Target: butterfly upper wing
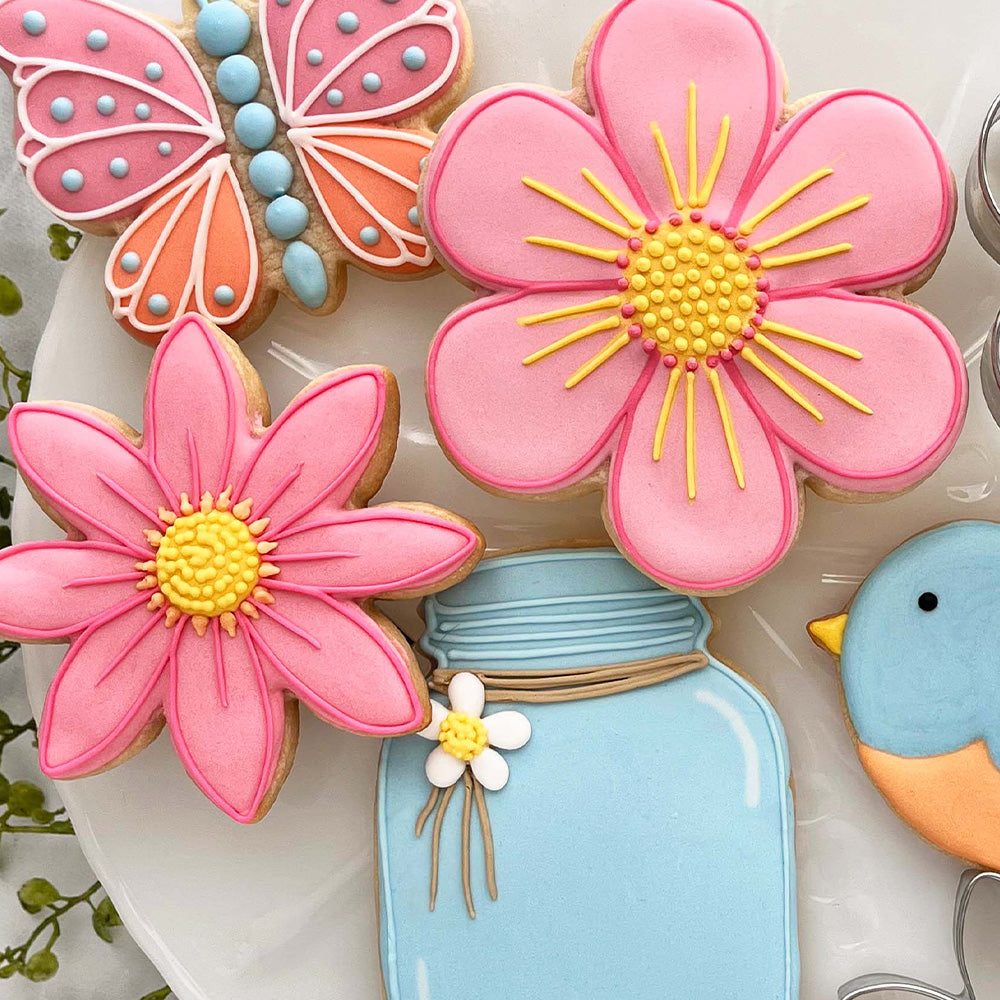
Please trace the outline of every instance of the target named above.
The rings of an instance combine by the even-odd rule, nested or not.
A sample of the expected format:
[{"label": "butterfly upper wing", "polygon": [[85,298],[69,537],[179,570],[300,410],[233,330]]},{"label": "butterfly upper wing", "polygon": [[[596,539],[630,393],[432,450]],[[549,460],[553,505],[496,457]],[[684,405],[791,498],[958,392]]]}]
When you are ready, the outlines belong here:
[{"label": "butterfly upper wing", "polygon": [[18,157],[39,197],[53,212],[70,221],[99,223],[132,214],[146,201],[187,172],[226,141],[212,95],[198,67],[182,44],[163,26],[106,0],[0,0],[0,59],[18,89],[17,111]]}]

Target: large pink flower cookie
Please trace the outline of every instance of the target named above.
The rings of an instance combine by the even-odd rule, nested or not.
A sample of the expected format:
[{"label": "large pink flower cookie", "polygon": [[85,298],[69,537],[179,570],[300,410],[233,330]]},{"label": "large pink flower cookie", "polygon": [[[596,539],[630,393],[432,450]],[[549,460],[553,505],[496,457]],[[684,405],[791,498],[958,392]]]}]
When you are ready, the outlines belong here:
[{"label": "large pink flower cookie", "polygon": [[270,427],[266,396],[252,368],[231,341],[198,317],[181,319],[157,349],[146,398],[143,438],[108,414],[69,404],[35,403],[17,406],[10,415],[10,439],[23,479],[44,508],[68,533],[66,541],[21,544],[0,554],[0,633],[27,642],[74,640],[48,694],[38,736],[42,769],[54,778],[76,778],[112,767],[150,742],[166,723],[188,774],[214,803],[239,822],[255,821],[268,810],[290,766],[296,744],[298,699],[333,726],[376,737],[422,730],[431,717],[425,687],[412,652],[400,634],[368,604],[375,597],[408,597],[437,591],[463,578],[482,556],[482,540],[471,524],[425,505],[363,506],[380,486],[395,449],[399,399],[392,374],[377,366],[342,369],[313,382]]},{"label": "large pink flower cookie", "polygon": [[460,277],[490,293],[448,319],[433,348],[428,371],[429,404],[442,444],[463,472],[489,489],[527,497],[604,486],[606,522],[624,555],[667,587],[696,592],[727,592],[748,584],[777,564],[796,536],[803,480],[840,497],[866,498],[910,488],[938,467],[959,434],[967,402],[967,379],[959,351],[943,325],[896,294],[926,280],[944,250],[956,216],[953,181],[939,147],[911,110],[892,98],[866,91],[837,92],[788,109],[778,57],[753,17],[729,0],[623,0],[603,22],[580,62],[579,86],[568,97],[530,86],[497,89],[468,102],[447,124],[431,158],[422,188],[425,223],[439,254]]}]

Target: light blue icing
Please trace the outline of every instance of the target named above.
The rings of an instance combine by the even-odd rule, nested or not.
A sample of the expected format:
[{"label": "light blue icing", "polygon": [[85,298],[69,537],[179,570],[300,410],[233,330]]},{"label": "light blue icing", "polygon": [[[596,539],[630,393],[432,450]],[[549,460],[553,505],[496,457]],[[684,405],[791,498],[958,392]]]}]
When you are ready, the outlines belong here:
[{"label": "light blue icing", "polygon": [[108,35],[105,31],[98,29],[94,29],[87,34],[86,43],[87,47],[92,51],[98,52],[103,51],[108,47],[109,41]]},{"label": "light blue icing", "polygon": [[235,117],[234,127],[238,138],[243,145],[252,150],[260,150],[265,148],[273,141],[276,131],[276,119],[271,109],[262,103],[249,103],[240,108]]},{"label": "light blue icing", "polygon": [[102,95],[97,99],[96,106],[99,113],[103,116],[108,117],[114,114],[117,107],[115,99],[110,95]]},{"label": "light blue icing", "polygon": [[128,161],[122,157],[114,157],[109,164],[109,172],[111,176],[117,179],[122,179],[128,176],[130,167]]},{"label": "light blue icing", "polygon": [[136,252],[127,252],[122,257],[120,263],[122,268],[126,273],[133,274],[139,271],[141,264],[141,258]]},{"label": "light blue icing", "polygon": [[163,141],[158,144],[158,151],[160,155],[166,157],[172,155],[173,149],[172,144],[168,141]]},{"label": "light blue icing", "polygon": [[233,55],[226,58],[219,66],[217,73],[217,85],[222,96],[231,103],[241,105],[251,102],[257,97],[261,84],[261,76],[259,68],[251,59],[243,55]]},{"label": "light blue icing", "polygon": [[282,7],[288,7],[292,0],[275,0],[277,6]]},{"label": "light blue icing", "polygon": [[150,119],[151,115],[151,109],[149,105],[145,103],[139,103],[135,109],[135,115],[139,120],[146,121]]},{"label": "light blue icing", "polygon": [[338,107],[342,105],[344,101],[344,93],[340,90],[335,88],[328,91],[326,97],[327,102],[333,107]]},{"label": "light blue icing", "polygon": [[44,15],[40,12],[36,10],[28,10],[22,17],[22,26],[27,33],[33,37],[37,37],[43,34],[47,27],[47,21]]},{"label": "light blue icing", "polygon": [[234,304],[236,297],[234,289],[227,285],[220,285],[215,290],[213,294],[214,301],[219,305],[223,307],[228,307]]},{"label": "light blue icing", "polygon": [[404,67],[412,71],[417,71],[425,67],[427,60],[426,52],[421,47],[413,45],[408,47],[403,51],[401,59]]},{"label": "light blue icing", "polygon": [[372,226],[367,226],[362,229],[359,234],[360,239],[363,244],[370,247],[377,245],[382,237],[379,230]]},{"label": "light blue icing", "polygon": [[269,150],[260,153],[253,157],[249,166],[249,178],[255,190],[265,198],[274,199],[286,194],[294,181],[294,169],[287,157],[277,151]]},{"label": "light blue icing", "polygon": [[408,219],[412,225],[417,226],[419,225],[419,210],[416,205],[408,211]]},{"label": "light blue icing", "polygon": [[65,123],[69,121],[73,118],[75,111],[75,107],[73,101],[66,97],[59,97],[52,101],[50,107],[50,112],[53,119],[60,123]]},{"label": "light blue icing", "polygon": [[286,195],[278,198],[268,205],[265,215],[265,222],[268,229],[276,238],[284,240],[291,240],[301,235],[308,226],[309,214],[307,206],[298,199]]},{"label": "light blue icing", "polygon": [[354,33],[360,28],[360,20],[357,14],[352,11],[345,11],[338,15],[336,23],[339,30],[346,34]]},{"label": "light blue icing", "polygon": [[296,297],[308,308],[317,309],[323,305],[328,295],[328,283],[325,268],[319,255],[310,245],[298,240],[288,246],[283,256],[282,267],[285,278]]},{"label": "light blue icing", "polygon": [[[423,766],[433,744],[416,736],[385,742],[380,769],[377,821],[382,971],[388,1000],[422,1000],[470,992],[479,1000],[675,1000],[794,1000],[799,995],[792,801],[783,729],[773,709],[757,690],[709,654],[709,665],[681,678],[615,695],[559,704],[488,704],[486,713],[513,708],[530,716],[533,738],[520,751],[502,751],[512,774],[505,790],[486,794],[495,849],[499,899],[490,901],[484,876],[483,843],[478,822],[472,823],[471,880],[478,919],[468,918],[461,884],[461,785],[441,827],[440,879],[435,912],[428,911],[431,829],[416,839],[413,826],[429,795]],[[442,670],[567,671],[639,661],[705,649],[711,621],[699,602],[662,591],[613,551],[577,549],[527,553],[486,561],[465,582],[424,602],[427,630],[420,646]]]},{"label": "light blue icing", "polygon": [[365,91],[369,93],[376,93],[382,89],[382,79],[376,72],[369,72],[364,74],[362,81],[362,86]]},{"label": "light blue icing", "polygon": [[153,294],[148,301],[148,307],[151,313],[156,316],[162,316],[166,315],[170,307],[169,299],[165,295],[159,294]]},{"label": "light blue icing", "polygon": [[251,23],[247,14],[238,6],[230,0],[211,0],[203,6],[196,19],[195,26],[196,38],[202,49],[210,56],[223,57],[235,54],[243,50],[249,41],[251,33]]},{"label": "light blue icing", "polygon": [[318,49],[310,49],[307,54],[307,62],[312,66],[319,66],[323,61],[323,53]]},{"label": "light blue icing", "polygon": [[84,176],[80,170],[76,169],[68,169],[61,175],[61,182],[63,187],[67,192],[76,193],[83,189],[85,182]]},{"label": "light blue icing", "polygon": [[[841,672],[848,710],[860,741],[875,749],[905,757],[930,757],[954,752],[980,739],[986,742],[994,762],[1000,766],[1000,674],[996,662],[996,637],[1000,632],[1000,525],[987,522],[956,522],[924,534],[903,545],[878,566],[858,592],[850,608],[841,661]],[[922,611],[917,602],[924,592],[936,595],[939,603],[933,611]]]},{"label": "light blue icing", "polygon": [[145,74],[148,80],[152,82],[159,82],[164,77],[164,71],[161,65],[156,62],[150,62],[145,68]]}]

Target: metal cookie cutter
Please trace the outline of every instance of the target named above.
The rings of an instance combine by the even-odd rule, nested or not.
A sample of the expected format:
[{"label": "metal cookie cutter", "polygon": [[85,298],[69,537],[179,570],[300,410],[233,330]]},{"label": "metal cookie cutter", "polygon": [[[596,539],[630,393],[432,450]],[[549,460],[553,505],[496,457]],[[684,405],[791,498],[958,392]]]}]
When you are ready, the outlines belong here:
[{"label": "metal cookie cutter", "polygon": [[880,995],[913,994],[933,1000],[976,1000],[965,956],[964,940],[967,912],[974,892],[981,883],[988,881],[1000,882],[1000,874],[972,869],[966,871],[960,880],[957,892],[953,926],[953,938],[955,954],[963,985],[962,991],[956,994],[909,977],[884,974],[866,975],[850,981],[838,990],[838,1000],[859,1000],[864,997]]}]

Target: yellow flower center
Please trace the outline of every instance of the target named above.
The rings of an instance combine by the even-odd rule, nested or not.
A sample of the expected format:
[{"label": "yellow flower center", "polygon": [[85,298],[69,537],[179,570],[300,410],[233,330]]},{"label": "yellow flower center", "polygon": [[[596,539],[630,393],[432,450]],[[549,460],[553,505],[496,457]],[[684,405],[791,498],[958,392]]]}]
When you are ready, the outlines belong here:
[{"label": "yellow flower center", "polygon": [[441,747],[450,755],[462,761],[469,762],[484,752],[489,745],[485,724],[481,719],[461,712],[450,712],[441,725],[438,737]]}]

